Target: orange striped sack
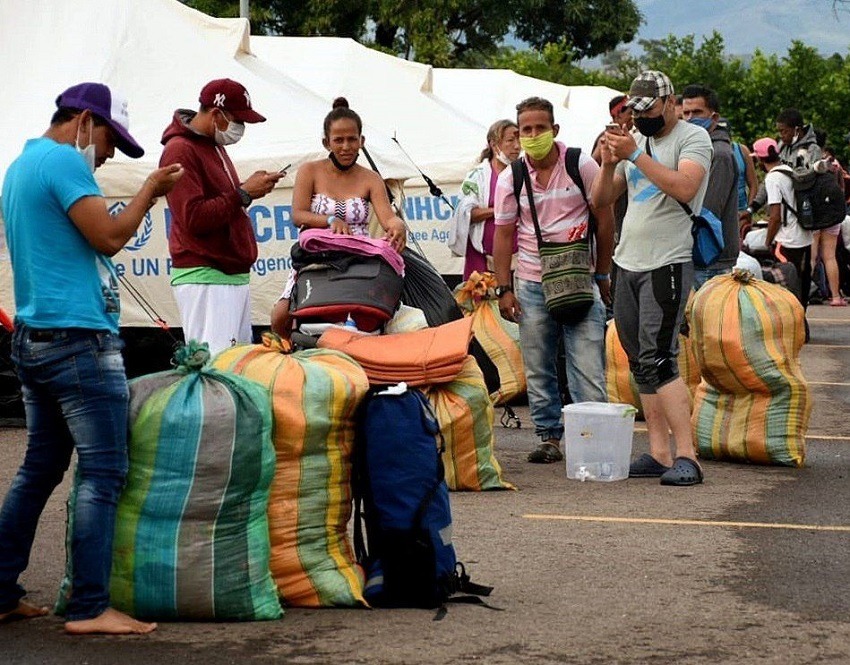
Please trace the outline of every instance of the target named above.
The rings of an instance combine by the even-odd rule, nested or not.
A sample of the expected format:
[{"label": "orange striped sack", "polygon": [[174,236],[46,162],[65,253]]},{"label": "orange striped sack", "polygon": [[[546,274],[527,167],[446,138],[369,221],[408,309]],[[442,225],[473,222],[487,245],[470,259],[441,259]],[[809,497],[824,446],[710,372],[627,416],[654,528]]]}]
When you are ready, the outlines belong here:
[{"label": "orange striped sack", "polygon": [[267,387],[272,396],[273,440],[277,457],[275,475],[269,500],[270,568],[283,601],[290,606],[304,607],[352,606],[365,604],[362,593],[364,581],[362,570],[356,563],[347,528],[351,515],[351,459],[355,432],[354,421],[356,408],[368,390],[368,381],[364,372],[351,358],[337,351],[316,349],[291,353],[276,335],[266,333],[262,345],[245,345],[222,351],[214,361],[215,366],[246,377]]},{"label": "orange striped sack", "polygon": [[692,419],[699,455],[705,458],[794,466],[802,466],[805,458],[805,437],[811,409],[809,387],[802,373],[798,357],[805,338],[803,309],[793,294],[782,287],[753,278],[751,273],[737,270],[731,275],[721,276],[711,280],[697,292],[690,314],[695,355],[703,377],[697,393]]},{"label": "orange striped sack", "polygon": [[471,316],[473,333],[497,368],[501,383],[499,390],[490,395],[495,406],[505,404],[526,392],[526,380],[519,340],[519,325],[504,319],[500,313],[498,303],[493,291],[496,285],[496,280],[494,274],[473,272],[467,281],[460,285],[455,292],[455,299],[466,316]]},{"label": "orange striped sack", "polygon": [[494,409],[489,397],[482,373],[474,357],[468,356],[461,371],[452,382],[430,387],[425,392],[435,412],[446,447],[443,457],[447,485],[450,490],[465,490],[476,491],[496,489],[515,489],[513,485],[503,480],[502,471],[494,452]]}]

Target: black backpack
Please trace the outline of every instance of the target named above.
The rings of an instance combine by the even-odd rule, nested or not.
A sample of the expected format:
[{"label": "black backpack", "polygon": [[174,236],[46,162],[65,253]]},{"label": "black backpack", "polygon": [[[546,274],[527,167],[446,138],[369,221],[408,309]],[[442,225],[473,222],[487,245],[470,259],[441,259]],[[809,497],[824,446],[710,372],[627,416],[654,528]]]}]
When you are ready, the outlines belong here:
[{"label": "black backpack", "polygon": [[794,207],[784,199],[783,223],[785,223],[786,209],[794,213],[801,228],[814,231],[821,230],[842,222],[846,214],[846,209],[843,189],[839,184],[833,172],[819,173],[809,169],[804,173],[782,169],[777,171],[791,179],[795,195]]},{"label": "black backpack", "polygon": [[445,602],[482,602],[479,596],[488,596],[493,588],[472,583],[462,564],[457,561],[451,538],[452,518],[442,459],[444,445],[439,425],[426,397],[419,390],[402,388],[402,383],[396,389],[384,390],[373,388],[358,410],[353,472],[354,513],[354,545],[357,559],[366,572],[365,598],[372,607],[397,607],[440,608],[435,620],[445,616]]}]

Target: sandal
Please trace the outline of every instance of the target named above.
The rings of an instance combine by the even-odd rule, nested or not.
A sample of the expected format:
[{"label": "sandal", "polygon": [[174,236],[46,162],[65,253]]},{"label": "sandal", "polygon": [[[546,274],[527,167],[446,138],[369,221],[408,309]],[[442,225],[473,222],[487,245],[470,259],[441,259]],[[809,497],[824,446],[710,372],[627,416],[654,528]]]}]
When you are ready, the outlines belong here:
[{"label": "sandal", "polygon": [[564,458],[563,454],[556,444],[548,442],[540,443],[528,456],[527,460],[532,463],[548,464],[562,461]]},{"label": "sandal", "polygon": [[661,476],[671,468],[662,464],[649,454],[644,453],[630,464],[629,471],[629,477],[634,478],[653,478]]},{"label": "sandal", "polygon": [[677,457],[668,471],[663,474],[660,479],[660,484],[664,485],[681,486],[689,486],[699,484],[703,482],[703,474],[701,468],[695,460],[685,457]]},{"label": "sandal", "polygon": [[832,298],[830,301],[830,306],[835,307],[843,307],[847,306],[847,302],[842,298]]}]

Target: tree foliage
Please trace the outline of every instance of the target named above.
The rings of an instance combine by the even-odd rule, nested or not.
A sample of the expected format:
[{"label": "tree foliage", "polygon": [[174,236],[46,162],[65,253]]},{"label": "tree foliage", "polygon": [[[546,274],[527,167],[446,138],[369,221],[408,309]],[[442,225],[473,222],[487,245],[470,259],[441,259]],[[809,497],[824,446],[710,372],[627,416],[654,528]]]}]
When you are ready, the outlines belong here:
[{"label": "tree foliage", "polygon": [[[483,66],[498,52],[500,43],[512,34],[540,50],[550,43],[567,45],[571,60],[603,53],[634,38],[642,19],[634,0],[427,0],[361,0],[250,0],[251,18],[254,32],[287,35],[318,35],[350,37],[384,51],[437,66]],[[238,15],[239,2],[235,0],[181,0],[186,4],[212,15],[232,17]]]}]

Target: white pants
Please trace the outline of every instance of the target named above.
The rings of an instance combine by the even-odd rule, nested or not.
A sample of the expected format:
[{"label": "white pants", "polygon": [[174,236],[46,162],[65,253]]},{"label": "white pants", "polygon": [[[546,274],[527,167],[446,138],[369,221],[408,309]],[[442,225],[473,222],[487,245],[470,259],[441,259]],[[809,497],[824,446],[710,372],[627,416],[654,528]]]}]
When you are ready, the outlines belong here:
[{"label": "white pants", "polygon": [[194,340],[208,343],[212,356],[236,343],[250,343],[252,339],[249,285],[184,284],[173,287],[174,295],[180,312],[185,341]]}]

